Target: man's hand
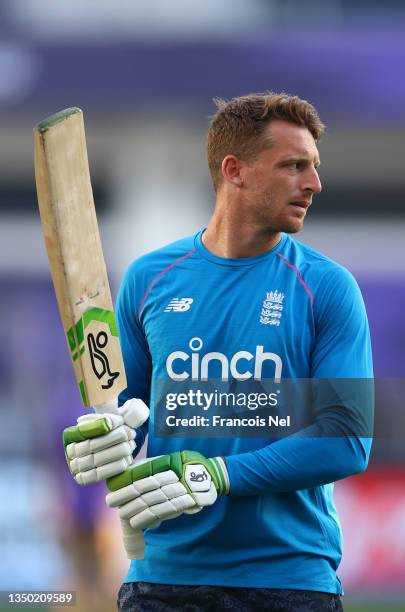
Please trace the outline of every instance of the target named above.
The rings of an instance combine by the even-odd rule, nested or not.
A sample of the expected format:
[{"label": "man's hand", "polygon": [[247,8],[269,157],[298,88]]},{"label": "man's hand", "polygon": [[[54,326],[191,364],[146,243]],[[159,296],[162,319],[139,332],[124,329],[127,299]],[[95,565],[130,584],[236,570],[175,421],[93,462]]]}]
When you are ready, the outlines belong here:
[{"label": "man's hand", "polygon": [[192,451],[182,451],[148,460],[108,480],[107,485],[111,492],[106,496],[106,504],[111,507],[118,507],[121,518],[128,519],[132,527],[138,529],[155,527],[163,520],[174,518],[184,513],[192,513],[200,511],[204,506],[212,505],[216,500],[218,495],[225,495],[229,493],[229,480],[225,462],[222,457],[208,459],[198,452]]},{"label": "man's hand", "polygon": [[78,418],[77,425],[64,430],[63,439],[67,461],[71,473],[78,484],[85,485],[103,480],[124,472],[133,462],[132,454],[136,447],[135,440],[135,428],[145,421],[149,413],[147,406],[139,399],[128,400],[119,410],[119,414],[108,413],[84,415]]}]

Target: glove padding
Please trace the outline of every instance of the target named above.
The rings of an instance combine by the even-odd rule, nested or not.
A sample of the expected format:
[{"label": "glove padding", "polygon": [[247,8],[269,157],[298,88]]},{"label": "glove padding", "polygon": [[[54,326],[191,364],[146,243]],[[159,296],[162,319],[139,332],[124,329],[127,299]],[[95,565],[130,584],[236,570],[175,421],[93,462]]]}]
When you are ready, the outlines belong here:
[{"label": "glove padding", "polygon": [[132,454],[136,447],[135,440],[136,433],[134,429],[147,419],[148,409],[140,399],[133,399],[127,401],[119,410],[119,414],[108,413],[83,415],[77,419],[77,425],[64,430],[63,439],[68,466],[71,473],[78,484],[85,485],[103,480],[124,472],[132,463],[133,459]]},{"label": "glove padding", "polygon": [[203,507],[211,505],[216,501],[218,495],[225,495],[229,493],[229,480],[225,462],[222,457],[208,459],[198,452],[192,451],[182,451],[148,460],[107,481],[110,492],[105,499],[109,507],[117,507],[121,518],[129,520],[132,527],[138,529],[156,527],[161,521],[176,517],[182,514],[199,512]]}]

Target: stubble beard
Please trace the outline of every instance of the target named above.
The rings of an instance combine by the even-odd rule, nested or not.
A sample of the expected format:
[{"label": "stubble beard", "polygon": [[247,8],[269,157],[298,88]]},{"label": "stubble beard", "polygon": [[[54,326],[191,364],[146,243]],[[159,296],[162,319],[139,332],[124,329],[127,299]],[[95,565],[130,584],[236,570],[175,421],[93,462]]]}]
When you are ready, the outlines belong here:
[{"label": "stubble beard", "polygon": [[295,217],[287,214],[288,204],[285,204],[285,208],[277,214],[272,211],[272,202],[274,207],[275,197],[270,193],[264,193],[254,201],[252,208],[255,212],[256,221],[258,226],[268,233],[273,235],[282,232],[293,234],[298,233],[303,228],[305,217]]}]

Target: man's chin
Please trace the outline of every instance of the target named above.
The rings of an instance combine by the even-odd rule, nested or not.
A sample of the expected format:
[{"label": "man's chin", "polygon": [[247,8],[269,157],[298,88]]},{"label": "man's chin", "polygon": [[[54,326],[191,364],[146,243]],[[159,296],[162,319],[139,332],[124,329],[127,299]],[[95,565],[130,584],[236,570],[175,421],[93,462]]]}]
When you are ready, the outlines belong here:
[{"label": "man's chin", "polygon": [[283,228],[280,230],[286,233],[292,234],[297,233],[303,228],[304,222],[304,218],[300,219],[294,218],[295,219],[290,219],[283,224]]}]

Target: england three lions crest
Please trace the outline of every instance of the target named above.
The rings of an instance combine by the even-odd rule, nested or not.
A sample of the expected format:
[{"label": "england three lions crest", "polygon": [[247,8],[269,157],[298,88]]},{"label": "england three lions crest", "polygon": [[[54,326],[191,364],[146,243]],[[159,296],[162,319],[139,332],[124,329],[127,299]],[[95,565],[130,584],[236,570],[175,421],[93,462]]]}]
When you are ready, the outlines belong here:
[{"label": "england three lions crest", "polygon": [[276,290],[274,291],[266,292],[266,297],[264,301],[263,301],[260,318],[260,324],[266,325],[279,326],[282,318],[283,306],[283,302],[285,294]]}]

